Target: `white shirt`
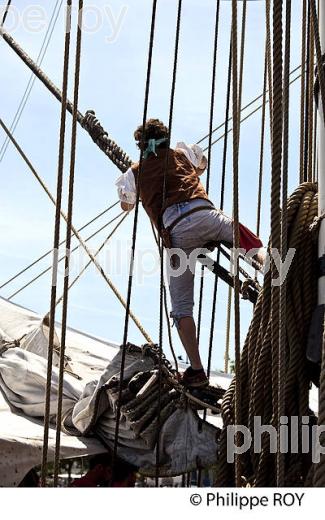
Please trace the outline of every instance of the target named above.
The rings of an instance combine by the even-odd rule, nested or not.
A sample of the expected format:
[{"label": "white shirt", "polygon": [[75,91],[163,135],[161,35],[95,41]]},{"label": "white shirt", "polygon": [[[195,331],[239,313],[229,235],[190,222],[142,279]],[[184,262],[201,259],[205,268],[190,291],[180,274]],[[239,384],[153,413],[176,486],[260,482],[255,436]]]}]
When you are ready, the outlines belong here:
[{"label": "white shirt", "polygon": [[[136,204],[136,187],[135,180],[133,172],[130,167],[126,172],[119,176],[115,183],[117,187],[118,195],[120,201],[125,202],[129,204]],[[188,145],[183,142],[178,142],[176,146],[176,150],[181,151],[193,165],[196,169],[202,165],[203,160],[205,161],[203,166],[201,166],[201,169],[204,170],[206,166],[206,160],[202,150],[197,144]]]}]

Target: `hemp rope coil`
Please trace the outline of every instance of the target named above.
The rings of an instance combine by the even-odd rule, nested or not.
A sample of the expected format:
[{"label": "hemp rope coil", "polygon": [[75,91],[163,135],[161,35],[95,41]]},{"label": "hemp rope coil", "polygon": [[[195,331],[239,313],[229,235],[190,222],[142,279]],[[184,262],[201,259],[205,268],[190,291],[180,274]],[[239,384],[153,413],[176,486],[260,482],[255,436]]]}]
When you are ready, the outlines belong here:
[{"label": "hemp rope coil", "polygon": [[[288,248],[295,248],[296,252],[287,275],[286,324],[286,337],[285,348],[286,352],[285,375],[285,416],[311,416],[308,404],[308,397],[310,381],[305,353],[310,322],[313,310],[317,303],[317,246],[314,242],[310,232],[310,226],[317,215],[318,204],[317,185],[312,183],[302,183],[287,200],[287,236]],[[271,273],[267,272],[264,285],[260,293],[242,352],[240,369],[241,379],[240,383],[241,403],[240,415],[242,424],[253,432],[254,416],[260,416],[262,424],[272,424],[277,411],[277,404],[271,397],[276,388],[272,388],[272,356],[271,329],[272,325],[271,306]],[[254,453],[253,447],[242,456],[242,477],[253,486],[276,486],[276,454],[270,454],[268,448],[269,440],[267,435],[262,440],[262,453]],[[235,378],[225,395],[222,405],[222,416],[224,424],[220,440],[220,463],[216,485],[221,486],[234,486],[234,466],[227,463],[227,426],[234,424]],[[285,485],[303,485],[310,466],[305,455],[289,453],[285,457]]]}]

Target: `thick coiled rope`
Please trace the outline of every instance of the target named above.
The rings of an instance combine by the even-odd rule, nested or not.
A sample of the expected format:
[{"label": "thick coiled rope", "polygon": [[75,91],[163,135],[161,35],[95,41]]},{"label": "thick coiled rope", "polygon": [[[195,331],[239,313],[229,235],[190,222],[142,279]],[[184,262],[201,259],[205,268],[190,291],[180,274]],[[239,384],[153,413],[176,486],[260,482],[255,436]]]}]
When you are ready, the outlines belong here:
[{"label": "thick coiled rope", "polygon": [[94,110],[88,110],[85,115],[81,123],[83,127],[89,134],[95,143],[105,154],[122,172],[126,172],[131,165],[131,160],[125,152],[118,146],[116,142],[111,139],[108,134],[102,126],[96,116]]},{"label": "thick coiled rope", "polygon": [[[301,417],[311,415],[308,404],[309,380],[306,357],[307,338],[313,310],[317,303],[317,246],[310,232],[310,226],[317,216],[318,200],[316,183],[302,183],[288,199],[287,212],[288,247],[296,250],[293,260],[287,275],[286,326],[286,350],[285,379],[282,383],[285,387],[285,398],[286,404],[285,415],[289,418],[296,415],[299,419],[298,440],[301,440]],[[271,398],[275,390],[272,386],[272,371],[273,369],[271,335],[272,326],[271,313],[271,287],[272,277],[270,272],[266,274],[263,289],[260,293],[242,353],[240,369],[241,378],[240,382],[241,402],[240,416],[242,425],[248,427],[252,434],[254,429],[254,417],[259,416],[263,425],[272,424],[277,413],[276,402]],[[254,486],[274,486],[276,482],[276,454],[270,454],[269,445],[269,435],[262,437],[262,453],[254,453],[253,445],[242,457],[242,476],[244,481]],[[235,484],[233,464],[227,464],[227,426],[234,424],[235,394],[235,379],[223,398],[222,413],[224,425],[220,441],[220,463],[217,481],[217,486],[231,486]],[[309,471],[309,464],[301,453],[288,453],[285,458],[285,485],[302,485]]]}]

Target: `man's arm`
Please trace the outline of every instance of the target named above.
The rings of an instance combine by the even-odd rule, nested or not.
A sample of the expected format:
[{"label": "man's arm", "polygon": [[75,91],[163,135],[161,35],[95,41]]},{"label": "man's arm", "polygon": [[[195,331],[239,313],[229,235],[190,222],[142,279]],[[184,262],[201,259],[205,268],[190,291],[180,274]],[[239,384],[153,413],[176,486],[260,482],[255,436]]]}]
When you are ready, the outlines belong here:
[{"label": "man's arm", "polygon": [[131,168],[130,168],[116,180],[116,184],[122,210],[125,211],[130,211],[134,208],[136,201],[136,188],[134,174]]}]

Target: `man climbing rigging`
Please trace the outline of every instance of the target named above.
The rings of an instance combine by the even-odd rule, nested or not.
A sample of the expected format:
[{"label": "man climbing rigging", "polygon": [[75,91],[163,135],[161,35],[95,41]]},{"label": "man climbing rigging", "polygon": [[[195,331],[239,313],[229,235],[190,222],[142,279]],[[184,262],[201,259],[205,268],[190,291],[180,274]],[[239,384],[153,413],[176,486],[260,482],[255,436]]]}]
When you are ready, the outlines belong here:
[{"label": "man climbing rigging", "polygon": [[[182,142],[178,143],[175,149],[169,147],[169,129],[158,119],[151,119],[146,122],[145,127],[139,125],[134,134],[138,146],[143,152],[142,168],[139,175],[139,164],[134,164],[116,180],[122,210],[131,211],[136,204],[137,188],[143,206],[149,217],[157,229],[167,250],[172,252],[169,256],[172,266],[169,286],[172,305],[172,316],[176,324],[178,332],[191,364],[184,373],[182,379],[183,384],[189,387],[200,387],[208,384],[208,379],[202,366],[196,333],[196,326],[193,318],[194,296],[194,275],[195,267],[188,261],[193,253],[221,241],[233,245],[233,220],[213,206],[199,178],[207,166],[207,160],[198,144],[189,146]],[[240,245],[246,252],[258,248],[256,259],[263,263],[262,241],[244,226],[240,224]],[[185,269],[180,269],[185,254],[187,260]]]}]

